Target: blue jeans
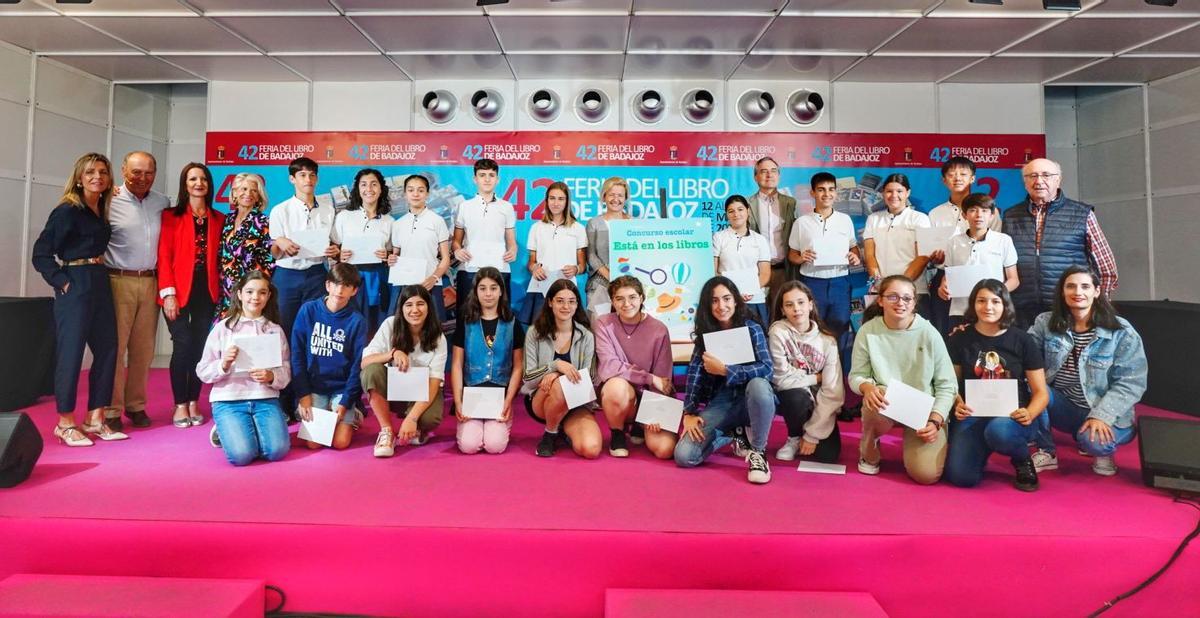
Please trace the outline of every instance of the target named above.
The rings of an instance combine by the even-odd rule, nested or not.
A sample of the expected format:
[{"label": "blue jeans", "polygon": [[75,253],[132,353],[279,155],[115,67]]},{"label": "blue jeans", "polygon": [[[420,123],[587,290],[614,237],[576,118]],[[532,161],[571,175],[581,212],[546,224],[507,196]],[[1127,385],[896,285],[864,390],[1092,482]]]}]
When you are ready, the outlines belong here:
[{"label": "blue jeans", "polygon": [[824,279],[799,275],[799,280],[812,290],[818,314],[822,322],[833,334],[838,344],[839,357],[841,361],[844,375],[849,372],[853,341],[853,336],[849,334],[851,311],[851,285],[849,275]]},{"label": "blue jeans", "polygon": [[287,425],[278,398],[268,399],[212,402],[213,418],[224,451],[229,462],[236,466],[246,466],[260,456],[269,461],[278,461],[288,454],[290,443]]},{"label": "blue jeans", "polygon": [[1077,442],[1078,448],[1092,456],[1108,456],[1113,454],[1118,447],[1131,441],[1136,433],[1134,426],[1123,428],[1110,426],[1115,440],[1111,443],[1106,443],[1090,438],[1087,432],[1079,432],[1091,411],[1077,406],[1063,393],[1049,388],[1050,402],[1045,413],[1037,420],[1041,421],[1036,441],[1039,448],[1054,453],[1055,448],[1051,432],[1051,427],[1060,431],[1072,434]]},{"label": "blue jeans", "polygon": [[702,429],[705,438],[699,442],[681,434],[674,451],[674,459],[679,467],[692,467],[700,465],[708,456],[732,440],[731,435],[736,427],[750,426],[749,438],[752,449],[761,452],[765,451],[771,423],[775,414],[776,400],[770,383],[762,378],[753,378],[745,386],[733,387],[721,387],[700,414],[704,422]]},{"label": "blue jeans", "polygon": [[1010,418],[969,417],[962,420],[953,420],[950,425],[948,453],[943,476],[951,483],[960,487],[972,487],[980,483],[989,456],[994,452],[1008,456],[1014,464],[1031,459],[1027,443],[1037,434],[1040,417],[1026,427]]}]

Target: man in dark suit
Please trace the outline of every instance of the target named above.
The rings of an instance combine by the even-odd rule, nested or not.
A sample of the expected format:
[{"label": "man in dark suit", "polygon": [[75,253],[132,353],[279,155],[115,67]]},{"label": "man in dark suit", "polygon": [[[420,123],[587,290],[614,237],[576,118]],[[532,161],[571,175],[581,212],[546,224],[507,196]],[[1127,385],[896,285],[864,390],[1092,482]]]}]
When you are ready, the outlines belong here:
[{"label": "man in dark suit", "polygon": [[774,297],[782,284],[793,277],[787,258],[788,252],[788,241],[795,218],[795,198],[779,193],[780,167],[774,159],[768,156],[758,160],[754,167],[754,177],[760,191],[749,198],[750,211],[749,216],[749,228],[762,234],[768,241],[771,247],[771,275],[769,283],[769,303],[773,302]]}]

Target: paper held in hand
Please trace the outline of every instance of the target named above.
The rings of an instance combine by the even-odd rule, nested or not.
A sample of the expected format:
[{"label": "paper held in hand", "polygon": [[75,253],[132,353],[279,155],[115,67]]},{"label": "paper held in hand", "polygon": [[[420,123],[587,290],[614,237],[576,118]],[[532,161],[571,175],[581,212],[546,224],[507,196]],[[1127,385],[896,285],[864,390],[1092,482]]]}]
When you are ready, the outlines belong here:
[{"label": "paper held in hand", "polygon": [[919,256],[929,256],[935,251],[946,251],[948,247],[948,240],[956,233],[957,228],[953,226],[941,226],[937,227],[919,227],[915,228]]},{"label": "paper held in hand", "polygon": [[397,257],[395,264],[389,268],[389,284],[400,286],[422,284],[427,277],[427,261],[421,258],[405,257]]},{"label": "paper held in hand", "polygon": [[892,380],[886,387],[885,395],[888,405],[880,413],[893,420],[916,430],[922,429],[927,425],[933,406],[935,398],[898,380]]},{"label": "paper held in hand", "polygon": [[572,383],[565,375],[558,378],[558,383],[562,390],[568,409],[574,409],[596,400],[595,388],[588,369],[584,368],[578,370],[581,380],[577,383]]},{"label": "paper held in hand", "polygon": [[538,293],[545,295],[550,287],[556,280],[566,278],[561,268],[553,270],[545,270],[547,277],[543,280],[539,280],[532,276],[530,278],[530,282],[527,288],[527,292]]},{"label": "paper held in hand", "polygon": [[812,266],[831,266],[848,265],[849,239],[843,234],[832,233],[815,238],[811,249],[817,254]]},{"label": "paper held in hand", "polygon": [[234,371],[244,373],[256,369],[272,369],[282,367],[282,341],[279,334],[264,334],[233,337],[232,342],[239,350],[234,363]]},{"label": "paper held in hand", "polygon": [[301,424],[298,434],[299,438],[320,444],[327,447],[331,446],[334,433],[338,421],[337,414],[333,411],[316,408],[311,408],[312,421],[301,420]]},{"label": "paper held in hand", "polygon": [[329,229],[306,229],[294,231],[290,234],[289,239],[300,247],[300,250],[295,257],[308,258],[313,258],[324,257],[325,252],[330,244]]},{"label": "paper held in hand", "polygon": [[948,292],[952,298],[968,298],[975,285],[981,280],[995,277],[995,272],[992,266],[988,264],[971,264],[958,266],[949,266],[945,267]]},{"label": "paper held in hand", "polygon": [[683,414],[683,401],[673,397],[666,396],[650,390],[644,390],[635,421],[644,425],[658,424],[661,429],[678,434]]},{"label": "paper held in hand", "polygon": [[407,371],[401,372],[397,367],[387,367],[388,387],[387,401],[424,402],[429,401],[429,367],[409,367]]},{"label": "paper held in hand", "polygon": [[978,417],[1008,417],[1019,408],[1018,383],[1017,379],[996,379],[982,380],[973,379],[964,381],[965,387],[965,401],[972,410],[972,415]]},{"label": "paper held in hand", "polygon": [[728,366],[755,361],[755,355],[748,327],[744,326],[725,330],[712,332],[704,334],[704,341],[705,351],[711,353]]},{"label": "paper held in hand", "polygon": [[751,299],[747,303],[760,303],[765,302],[763,296],[762,287],[759,283],[758,269],[754,267],[723,271],[721,275],[728,277],[742,295],[751,295]]},{"label": "paper held in hand", "polygon": [[505,389],[497,387],[465,387],[463,394],[463,413],[467,418],[486,420],[499,420],[503,413],[505,393]]},{"label": "paper held in hand", "polygon": [[495,241],[479,241],[471,244],[468,250],[471,255],[470,266],[476,270],[483,267],[490,266],[498,268],[502,267],[504,263],[503,258],[505,251],[505,246],[503,242]]},{"label": "paper held in hand", "polygon": [[376,251],[385,249],[386,238],[381,234],[373,233],[348,235],[344,238],[341,247],[342,251],[351,251],[349,263],[358,265],[365,264],[379,264],[382,260],[375,255]]}]

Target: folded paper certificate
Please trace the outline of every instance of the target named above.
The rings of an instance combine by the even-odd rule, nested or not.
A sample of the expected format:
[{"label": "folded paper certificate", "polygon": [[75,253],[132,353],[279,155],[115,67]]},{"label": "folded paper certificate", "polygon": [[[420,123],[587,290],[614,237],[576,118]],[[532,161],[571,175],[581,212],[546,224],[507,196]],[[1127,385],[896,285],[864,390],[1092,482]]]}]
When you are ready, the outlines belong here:
[{"label": "folded paper certificate", "polygon": [[563,392],[568,409],[573,409],[596,400],[595,388],[588,369],[578,369],[580,376],[580,381],[577,383],[573,383],[564,376],[560,377],[558,382]]},{"label": "folded paper certificate", "polygon": [[751,299],[746,302],[753,303],[760,303],[765,302],[761,286],[759,282],[758,269],[754,267],[724,271],[722,275],[730,279],[737,288],[740,293],[744,295],[751,295]]},{"label": "folded paper certificate", "polygon": [[970,264],[958,266],[949,266],[945,267],[948,291],[952,298],[967,298],[974,287],[981,280],[995,277],[994,268],[988,264]]},{"label": "folded paper certificate", "polygon": [[298,435],[300,439],[311,441],[328,447],[332,445],[334,431],[338,422],[337,414],[333,411],[316,408],[311,408],[312,420],[306,421],[302,419]]},{"label": "folded paper certificate", "polygon": [[423,283],[427,277],[427,261],[421,258],[405,257],[401,256],[396,258],[396,263],[389,270],[389,284],[399,286],[419,284]]},{"label": "folded paper certificate", "polygon": [[815,238],[811,249],[817,253],[813,266],[831,266],[848,265],[849,239],[843,234],[832,233]]},{"label": "folded paper certificate", "polygon": [[1017,379],[997,379],[979,380],[974,379],[965,381],[965,401],[972,409],[974,417],[1008,417],[1019,408],[1018,383]]},{"label": "folded paper certificate", "polygon": [[949,238],[957,232],[956,226],[940,226],[938,227],[919,227],[915,229],[919,254],[923,256],[929,256],[935,251],[947,251]]},{"label": "folded paper certificate", "polygon": [[381,234],[373,233],[348,235],[344,238],[341,247],[342,251],[351,251],[351,256],[348,261],[352,264],[379,264],[381,260],[374,253],[385,248],[386,238]]},{"label": "folded paper certificate", "polygon": [[678,434],[683,414],[683,401],[674,397],[666,396],[650,390],[644,390],[635,421],[646,425],[657,424],[664,430]]},{"label": "folded paper certificate", "polygon": [[808,461],[801,461],[798,466],[797,470],[801,472],[805,472],[823,474],[834,474],[845,475],[847,466],[838,464],[830,464]]},{"label": "folded paper certificate", "polygon": [[402,372],[396,367],[387,367],[388,381],[387,401],[425,402],[429,401],[429,369],[425,367],[410,367],[408,371]]},{"label": "folded paper certificate", "polygon": [[917,430],[922,429],[926,426],[933,408],[935,398],[898,380],[893,380],[886,386],[885,397],[888,402],[888,406],[879,412],[885,416],[904,425]]},{"label": "folded paper certificate", "polygon": [[497,387],[465,387],[463,394],[463,415],[472,419],[497,420],[502,416],[504,405],[505,389]]},{"label": "folded paper certificate", "polygon": [[704,335],[704,341],[705,351],[710,352],[726,365],[733,365],[752,362],[756,359],[748,327],[743,327],[711,332]]},{"label": "folded paper certificate", "polygon": [[270,369],[282,367],[282,341],[279,334],[266,334],[264,335],[251,335],[234,337],[231,343],[238,348],[238,353],[235,359],[234,368],[235,372],[248,372],[255,369]]},{"label": "folded paper certificate", "polygon": [[471,244],[468,250],[472,257],[470,261],[471,266],[476,270],[483,267],[490,266],[498,268],[502,267],[504,263],[503,258],[505,251],[505,246],[503,242],[495,241],[478,241]]},{"label": "folded paper certificate", "polygon": [[545,270],[547,277],[543,280],[539,280],[531,275],[527,291],[533,293],[539,293],[545,295],[552,284],[559,279],[566,278],[561,268],[554,270]]},{"label": "folded paper certificate", "polygon": [[311,258],[324,257],[324,253],[330,244],[329,229],[306,229],[292,232],[289,239],[300,247],[300,252],[294,257]]},{"label": "folded paper certificate", "polygon": [[592,310],[596,315],[604,315],[610,313],[612,309],[611,303],[606,302],[604,303],[599,303],[595,304]]}]

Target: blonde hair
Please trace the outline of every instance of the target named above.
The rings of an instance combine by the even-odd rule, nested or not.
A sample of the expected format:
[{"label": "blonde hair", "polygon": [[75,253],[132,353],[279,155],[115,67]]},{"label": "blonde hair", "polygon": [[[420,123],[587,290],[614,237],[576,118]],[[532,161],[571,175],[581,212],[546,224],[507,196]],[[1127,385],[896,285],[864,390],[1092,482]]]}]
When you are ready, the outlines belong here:
[{"label": "blonde hair", "polygon": [[[266,190],[265,181],[261,175],[254,173],[244,172],[236,175],[231,186],[236,190],[245,180],[251,180],[257,185],[256,189],[260,197],[259,201],[254,205],[254,210],[259,211],[264,210],[268,202],[268,198]],[[233,208],[236,209],[236,199]]]},{"label": "blonde hair", "polygon": [[99,204],[99,211],[102,218],[106,216],[107,208],[111,198],[113,187],[112,166],[108,158],[101,153],[89,152],[78,158],[74,165],[74,169],[70,177],[66,181],[60,201],[81,208],[85,207],[84,192],[82,185],[82,177],[87,167],[94,162],[100,162],[104,164],[109,174],[110,183],[107,189],[101,193]]},{"label": "blonde hair", "polygon": [[610,190],[617,186],[622,186],[625,190],[627,200],[630,196],[630,187],[626,180],[620,177],[611,177],[603,182],[601,193],[601,199],[603,200]]}]

